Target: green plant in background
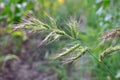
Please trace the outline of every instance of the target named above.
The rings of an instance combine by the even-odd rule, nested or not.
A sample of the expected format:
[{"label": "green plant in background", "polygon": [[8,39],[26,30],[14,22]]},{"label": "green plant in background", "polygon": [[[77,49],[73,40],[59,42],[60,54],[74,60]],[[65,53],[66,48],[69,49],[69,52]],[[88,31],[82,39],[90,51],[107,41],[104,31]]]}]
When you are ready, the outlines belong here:
[{"label": "green plant in background", "polygon": [[[2,0],[4,1],[0,1],[0,23],[1,21],[0,25],[4,27],[7,27],[5,25],[9,26],[8,25],[8,24],[12,24],[20,22],[20,21],[22,17],[22,15],[23,17],[26,11],[31,9],[30,3],[32,2],[29,0],[25,1],[17,0],[18,1],[12,0]],[[3,24],[4,22],[4,26]]]},{"label": "green plant in background", "polygon": [[[24,33],[23,33],[20,31],[13,32],[11,35],[12,30],[11,25],[12,24],[13,24],[21,22],[21,18],[23,17],[27,10],[31,9],[30,2],[32,1],[28,0],[26,1],[16,0],[18,1],[12,0],[0,0],[0,48],[2,56],[1,54],[0,58],[1,56],[2,58],[3,54],[7,54],[11,53],[16,54],[21,51],[22,43],[22,42],[25,38]],[[13,49],[11,51],[11,48],[15,48]],[[7,51],[5,50],[7,47]]]},{"label": "green plant in background", "polygon": [[[108,31],[104,34],[102,34],[103,36],[102,38],[103,44],[99,46],[99,49],[98,47],[94,49],[94,46],[93,49],[92,49],[95,54],[96,55],[100,55],[97,53],[101,53],[101,57],[103,53],[104,55],[104,50],[109,52],[113,51],[113,49],[117,49],[114,47],[118,47],[116,45],[120,46],[119,45],[119,37],[113,32],[120,29],[116,27],[119,27],[119,13],[118,15],[119,11],[118,6],[120,3],[118,0],[114,1],[115,0],[97,0],[95,1],[93,0],[93,4],[91,1],[91,3],[86,2],[87,5],[85,7],[84,3],[82,6],[86,9],[89,10],[85,12],[88,20],[88,26],[94,30],[91,31],[93,31],[95,35],[96,33],[97,35],[98,36],[94,35],[94,37],[96,37],[100,36],[100,34],[99,35],[98,32],[99,30],[99,33],[102,33],[107,30],[110,30]],[[105,58],[102,62],[102,63],[106,64],[104,65],[100,63],[96,62],[96,65],[95,65],[93,70],[95,70],[97,75],[96,74],[97,78],[97,79],[104,80],[110,80],[108,79],[116,80],[118,79],[119,80],[119,78],[115,78],[116,75],[119,70],[119,58],[116,56],[119,56],[119,52],[118,54],[113,55],[110,57],[105,57]],[[99,44],[100,40],[96,40],[95,42],[94,40],[94,44]],[[110,69],[107,69],[106,70],[105,65],[108,67]],[[87,9],[90,4],[91,6],[91,8]],[[110,71],[109,73],[105,73],[106,71]],[[103,37],[106,37],[107,39],[103,39]],[[111,28],[113,28],[112,32],[111,29]],[[119,34],[119,31],[116,33]],[[115,66],[116,68],[116,69],[114,68]],[[91,43],[93,42],[88,42]],[[103,41],[105,40],[105,42]],[[109,79],[108,77],[109,75]]]},{"label": "green plant in background", "polygon": [[[22,47],[22,43],[26,38],[24,37],[26,37],[24,33],[20,31],[18,31],[11,33],[12,31],[11,24],[13,24],[21,22],[21,20],[24,15],[25,13],[26,15],[26,11],[31,9],[31,8],[30,4],[31,0],[25,0],[27,1],[21,0],[23,1],[19,0],[0,0],[0,50],[1,52],[0,57],[3,63],[3,61],[7,58],[14,58],[16,56],[17,58],[17,54],[20,52],[21,52]],[[4,57],[5,59],[3,59]],[[13,54],[10,54],[11,53]]]}]

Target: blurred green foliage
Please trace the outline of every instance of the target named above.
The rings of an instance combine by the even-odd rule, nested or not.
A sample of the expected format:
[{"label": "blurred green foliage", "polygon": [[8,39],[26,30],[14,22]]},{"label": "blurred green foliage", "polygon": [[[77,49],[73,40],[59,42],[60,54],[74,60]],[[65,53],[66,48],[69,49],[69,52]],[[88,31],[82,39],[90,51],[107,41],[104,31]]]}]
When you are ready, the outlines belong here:
[{"label": "blurred green foliage", "polygon": [[[75,19],[78,20],[80,27],[79,27],[81,32],[79,35],[80,39],[86,44],[82,43],[86,46],[86,45],[91,48],[93,53],[90,53],[96,57],[94,57],[90,58],[91,62],[88,64],[92,64],[92,70],[90,66],[86,68],[90,68],[91,73],[91,77],[95,77],[95,80],[119,80],[120,78],[115,78],[119,69],[120,66],[119,59],[120,54],[116,54],[109,57],[106,57],[102,63],[97,62],[94,58],[97,57],[98,59],[98,55],[105,49],[110,46],[112,41],[108,42],[101,46],[97,45],[102,41],[98,38],[102,36],[102,33],[104,36],[104,31],[119,28],[120,22],[120,10],[119,5],[120,7],[120,1],[118,0],[75,0],[26,0],[0,0],[0,55],[3,56],[4,54],[8,54],[10,53],[14,54],[21,53],[23,44],[25,37],[27,37],[24,32],[20,31],[18,31],[11,33],[12,31],[12,24],[20,23],[23,17],[24,19],[28,13],[29,15],[29,13],[45,22],[50,23],[48,19],[46,14],[53,17],[57,23],[57,27],[58,26],[63,29],[66,27],[66,23],[68,22],[70,18],[73,20]],[[67,80],[67,71],[64,66],[59,65],[58,67],[59,63],[55,64],[57,63],[49,63],[52,68],[57,74],[60,80]],[[56,53],[61,48],[71,41],[67,40],[65,43],[64,39],[60,41],[62,42],[55,42],[52,44],[48,45],[47,49],[51,51],[51,53]],[[73,80],[79,80],[80,76],[79,75],[77,79],[75,78],[77,77],[71,76]],[[45,65],[40,65],[40,67],[43,71],[44,66]],[[114,45],[119,44],[119,40],[115,42],[117,43],[112,45]],[[12,47],[12,48],[9,47],[13,46]]]}]

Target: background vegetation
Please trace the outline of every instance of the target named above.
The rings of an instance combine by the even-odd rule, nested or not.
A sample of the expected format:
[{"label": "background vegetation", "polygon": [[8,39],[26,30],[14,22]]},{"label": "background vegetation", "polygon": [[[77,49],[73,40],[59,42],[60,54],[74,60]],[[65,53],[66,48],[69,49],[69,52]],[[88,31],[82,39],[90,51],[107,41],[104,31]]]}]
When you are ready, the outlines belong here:
[{"label": "background vegetation", "polygon": [[[21,80],[21,75],[24,80],[119,80],[120,78],[120,56],[119,52],[113,52],[119,54],[110,55],[104,58],[102,62],[98,61],[100,54],[107,48],[111,46],[119,45],[119,36],[116,38],[109,39],[104,42],[104,38],[102,37],[116,29],[119,29],[120,13],[119,15],[120,10],[119,5],[120,7],[120,0],[0,0],[0,68],[1,66],[0,79],[3,80]],[[70,57],[75,55],[78,51],[73,52],[72,54],[65,57],[60,57],[60,59],[52,60],[51,56],[59,55],[58,53],[64,52],[70,49],[70,47],[76,44],[76,43],[80,43],[81,46],[89,48],[90,52],[88,52],[74,61],[69,63],[67,62]],[[38,28],[32,31],[28,30],[26,31],[22,30],[12,31],[17,27],[25,23],[29,23],[30,18],[32,18],[39,20],[45,24],[45,25],[50,26],[50,32],[48,29],[44,31],[39,31],[39,22],[38,24]],[[70,39],[66,37],[62,37],[58,39],[59,35],[55,34],[49,39],[48,43],[43,41],[47,35],[51,32],[51,29],[56,32],[55,25],[58,29],[57,30],[63,31],[70,36],[74,37],[74,39]],[[72,32],[73,28],[76,35],[75,37]],[[34,74],[30,74],[31,72],[35,72]],[[32,19],[31,23],[35,21]],[[44,44],[40,45],[42,41]],[[37,23],[35,23],[35,27],[36,25]],[[13,72],[11,75],[11,71]],[[52,40],[57,39],[59,40]]]}]

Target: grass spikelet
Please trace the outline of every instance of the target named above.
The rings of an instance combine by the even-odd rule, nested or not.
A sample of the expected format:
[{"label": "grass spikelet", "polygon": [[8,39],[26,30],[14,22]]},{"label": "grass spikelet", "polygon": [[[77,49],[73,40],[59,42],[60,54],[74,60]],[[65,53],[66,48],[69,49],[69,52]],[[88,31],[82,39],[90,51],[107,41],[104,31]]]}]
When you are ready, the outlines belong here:
[{"label": "grass spikelet", "polygon": [[52,57],[52,59],[56,59],[60,57],[64,56],[74,51],[80,47],[80,44],[77,44],[75,45],[66,51],[62,53],[58,54],[57,55]]},{"label": "grass spikelet", "polygon": [[37,19],[33,17],[30,18],[31,22],[32,22],[38,25],[40,25],[45,28],[48,29],[50,29],[50,26],[44,23]]},{"label": "grass spikelet", "polygon": [[53,28],[57,29],[57,25],[55,20],[51,17],[48,15],[47,15],[50,20],[51,24]]},{"label": "grass spikelet", "polygon": [[102,40],[101,44],[106,43],[104,42],[113,38],[114,38],[118,37],[116,38],[120,37],[120,29],[115,29],[113,30],[108,32],[102,36]]},{"label": "grass spikelet", "polygon": [[116,46],[114,47],[110,47],[105,50],[101,53],[99,57],[99,61],[102,61],[105,56],[110,54],[116,51],[119,51],[120,50],[120,46]]},{"label": "grass spikelet", "polygon": [[38,46],[39,47],[41,47],[51,36],[55,33],[53,32],[52,32],[48,34],[42,41]]},{"label": "grass spikelet", "polygon": [[86,53],[89,49],[87,48],[89,47],[82,47],[80,50],[80,52],[78,52],[77,56],[69,58],[68,60],[64,61],[63,60],[63,64],[69,63],[76,60]]},{"label": "grass spikelet", "polygon": [[70,58],[73,60],[75,60],[79,58],[86,53],[89,49],[87,47],[83,47],[85,48],[82,48],[77,56]]},{"label": "grass spikelet", "polygon": [[67,24],[70,30],[70,33],[73,38],[76,39],[78,38],[78,32],[79,32],[77,28],[78,24],[76,20],[74,20],[72,21]]},{"label": "grass spikelet", "polygon": [[65,35],[66,33],[64,31],[60,30],[56,29],[58,30],[54,30],[56,34],[61,35]]},{"label": "grass spikelet", "polygon": [[27,30],[38,31],[48,29],[50,29],[50,26],[42,22],[35,18],[32,17],[28,19],[28,21],[27,19],[25,23],[19,24],[16,28],[15,26],[14,31],[17,30]]}]

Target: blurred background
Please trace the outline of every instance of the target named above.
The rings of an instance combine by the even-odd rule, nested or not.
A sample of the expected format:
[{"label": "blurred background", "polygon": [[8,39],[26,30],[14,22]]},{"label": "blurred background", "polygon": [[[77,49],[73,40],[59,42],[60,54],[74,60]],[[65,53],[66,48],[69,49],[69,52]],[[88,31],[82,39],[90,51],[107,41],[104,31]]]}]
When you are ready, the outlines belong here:
[{"label": "blurred background", "polygon": [[[96,59],[101,52],[107,47],[110,45],[110,42],[106,43],[102,46],[96,49],[95,49],[101,41],[100,39],[99,39],[106,30],[109,30],[119,28],[120,22],[120,0],[0,0],[0,80],[120,80],[120,55],[119,53],[105,58],[103,62],[105,63],[99,63]],[[27,17],[25,16],[31,15],[40,20],[44,22],[49,24],[48,17],[45,15],[47,14],[50,16],[57,22],[57,26],[60,28],[65,28],[66,24],[67,23],[72,20],[76,20],[79,24],[79,31],[81,32],[80,37],[85,43],[85,45],[86,45],[92,49],[94,53],[92,53],[94,56],[87,54],[83,56],[79,59],[73,62],[68,64],[62,65],[61,64],[60,60],[49,60],[48,57],[57,53],[63,48],[66,44],[72,42],[67,39],[63,39],[59,40],[47,45],[42,45],[42,47],[38,48],[37,47],[47,34],[45,32],[39,33],[40,32],[34,33],[28,33],[21,31],[16,31],[12,32],[14,27],[18,24],[26,21],[23,19]],[[118,40],[116,44],[119,44],[119,40]]]}]

